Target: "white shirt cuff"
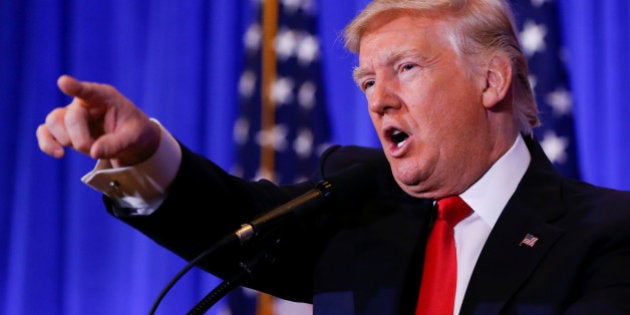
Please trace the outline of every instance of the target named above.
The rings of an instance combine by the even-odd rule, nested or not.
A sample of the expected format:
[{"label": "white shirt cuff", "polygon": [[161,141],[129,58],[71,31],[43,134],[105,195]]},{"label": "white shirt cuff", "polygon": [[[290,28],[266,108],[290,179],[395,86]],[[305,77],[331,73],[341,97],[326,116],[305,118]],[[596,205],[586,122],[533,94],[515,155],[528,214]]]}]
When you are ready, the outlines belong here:
[{"label": "white shirt cuff", "polygon": [[81,178],[82,182],[113,199],[120,207],[129,209],[131,215],[148,215],[157,209],[166,197],[166,192],[175,177],[182,159],[181,148],[176,140],[157,120],[151,119],[161,127],[161,134],[159,146],[153,155],[141,163],[132,166],[113,168],[108,160],[98,160],[95,168]]}]

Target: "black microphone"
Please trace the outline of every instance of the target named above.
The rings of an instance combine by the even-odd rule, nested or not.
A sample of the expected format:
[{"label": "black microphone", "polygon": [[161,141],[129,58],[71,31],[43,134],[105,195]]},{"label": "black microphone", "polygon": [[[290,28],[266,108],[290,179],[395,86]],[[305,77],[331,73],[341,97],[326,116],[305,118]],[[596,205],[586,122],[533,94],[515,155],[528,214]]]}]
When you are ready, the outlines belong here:
[{"label": "black microphone", "polygon": [[355,200],[361,196],[365,196],[369,191],[375,187],[375,183],[367,177],[372,173],[365,164],[357,164],[345,170],[335,173],[321,181],[314,188],[299,196],[261,215],[250,222],[242,224],[241,228],[237,230],[234,234],[242,243],[246,242],[256,235],[261,235],[279,226],[288,219],[308,215],[314,212],[326,210],[325,204],[329,202],[346,202]]}]

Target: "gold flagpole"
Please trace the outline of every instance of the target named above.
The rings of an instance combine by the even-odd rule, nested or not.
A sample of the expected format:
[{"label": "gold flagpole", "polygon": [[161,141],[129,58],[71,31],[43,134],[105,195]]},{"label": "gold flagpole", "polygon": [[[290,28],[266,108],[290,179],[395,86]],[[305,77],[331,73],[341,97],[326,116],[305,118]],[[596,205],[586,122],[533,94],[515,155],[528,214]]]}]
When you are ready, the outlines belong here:
[{"label": "gold flagpole", "polygon": [[262,57],[262,75],[261,124],[261,128],[265,138],[261,146],[261,159],[260,164],[264,176],[273,181],[274,177],[275,161],[274,157],[275,153],[272,133],[275,125],[275,104],[273,98],[272,91],[273,85],[276,79],[276,57],[274,43],[277,31],[278,15],[278,0],[263,0],[263,34]]},{"label": "gold flagpole", "polygon": [[[260,165],[264,176],[271,180],[275,180],[274,176],[275,162],[275,153],[272,133],[275,125],[275,104],[272,95],[272,88],[276,78],[276,57],[274,44],[277,31],[278,17],[278,0],[266,0],[261,3],[263,3],[263,18],[262,68],[261,123],[261,129],[266,138],[261,145],[261,156]],[[273,315],[273,297],[264,293],[259,293],[257,297],[257,304],[256,315]]]}]

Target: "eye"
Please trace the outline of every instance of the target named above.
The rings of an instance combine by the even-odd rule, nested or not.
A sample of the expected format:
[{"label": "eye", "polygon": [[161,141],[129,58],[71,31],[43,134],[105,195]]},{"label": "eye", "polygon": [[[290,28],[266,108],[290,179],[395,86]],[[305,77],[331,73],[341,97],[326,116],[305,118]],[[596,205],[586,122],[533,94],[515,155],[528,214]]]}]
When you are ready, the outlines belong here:
[{"label": "eye", "polygon": [[371,87],[375,84],[374,80],[365,80],[361,85],[362,90],[364,91]]},{"label": "eye", "polygon": [[414,64],[403,64],[401,67],[401,71],[407,71],[412,69],[416,67],[416,65]]}]

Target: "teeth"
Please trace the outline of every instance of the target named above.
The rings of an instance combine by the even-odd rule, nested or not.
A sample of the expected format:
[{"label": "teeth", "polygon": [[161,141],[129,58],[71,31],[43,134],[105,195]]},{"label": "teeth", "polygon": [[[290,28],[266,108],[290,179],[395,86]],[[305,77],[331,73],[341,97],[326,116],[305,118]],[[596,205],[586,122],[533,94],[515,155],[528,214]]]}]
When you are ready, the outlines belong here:
[{"label": "teeth", "polygon": [[390,137],[393,142],[397,144],[396,145],[397,147],[401,147],[405,142],[408,136],[407,134],[399,130],[393,130],[391,133]]}]

